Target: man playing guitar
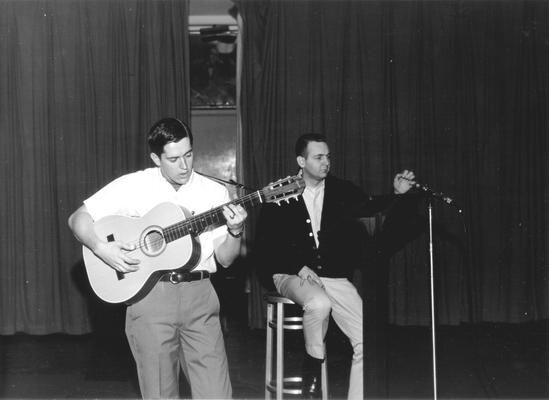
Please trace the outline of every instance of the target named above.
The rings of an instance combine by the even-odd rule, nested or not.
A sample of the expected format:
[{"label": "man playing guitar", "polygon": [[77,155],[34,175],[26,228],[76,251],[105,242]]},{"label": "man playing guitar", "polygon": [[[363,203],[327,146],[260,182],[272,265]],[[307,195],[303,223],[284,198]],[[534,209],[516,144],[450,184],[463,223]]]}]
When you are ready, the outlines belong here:
[{"label": "man playing guitar", "polygon": [[171,203],[182,207],[186,215],[199,214],[218,207],[223,218],[221,225],[190,234],[187,244],[192,247],[178,266],[192,261],[192,270],[175,270],[154,275],[146,294],[135,297],[138,301],[128,306],[126,316],[126,333],[137,367],[141,393],[144,398],[175,398],[179,396],[179,372],[181,368],[190,384],[193,398],[231,398],[232,390],[219,318],[219,300],[208,276],[216,270],[216,263],[228,267],[239,254],[242,234],[247,213],[242,205],[230,203],[228,192],[224,186],[193,171],[193,136],[186,124],[174,118],[166,118],[154,123],[148,134],[148,142],[154,167],[128,174],[114,180],[86,200],[70,217],[68,223],[75,236],[85,247],[91,258],[97,258],[98,269],[113,276],[116,282],[130,281],[145,265],[135,254],[164,255],[169,253],[168,240],[169,232],[153,226],[146,229],[140,239],[132,242],[121,239],[114,234],[101,237],[93,227],[97,221],[110,215],[141,218],[161,203]]}]

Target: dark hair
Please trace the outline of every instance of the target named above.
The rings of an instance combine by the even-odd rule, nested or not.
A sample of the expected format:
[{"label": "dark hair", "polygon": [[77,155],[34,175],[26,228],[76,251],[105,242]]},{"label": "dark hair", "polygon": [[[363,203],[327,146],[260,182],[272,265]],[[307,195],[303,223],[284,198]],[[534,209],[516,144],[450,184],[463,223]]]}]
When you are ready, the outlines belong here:
[{"label": "dark hair", "polygon": [[327,143],[327,139],[324,135],[315,133],[307,133],[300,136],[297,140],[295,146],[295,153],[296,157],[299,156],[303,156],[309,142],[320,142]]},{"label": "dark hair", "polygon": [[165,145],[172,142],[177,142],[186,137],[188,137],[192,147],[193,141],[193,137],[190,128],[184,123],[178,119],[169,117],[171,118],[164,118],[153,124],[148,133],[147,139],[150,151],[159,156],[163,153]]}]

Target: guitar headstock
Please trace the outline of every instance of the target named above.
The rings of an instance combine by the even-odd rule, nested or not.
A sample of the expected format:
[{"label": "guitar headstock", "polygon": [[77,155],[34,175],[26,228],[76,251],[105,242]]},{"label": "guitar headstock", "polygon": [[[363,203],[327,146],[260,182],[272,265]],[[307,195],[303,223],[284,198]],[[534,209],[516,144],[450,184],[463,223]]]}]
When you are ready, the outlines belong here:
[{"label": "guitar headstock", "polygon": [[292,198],[296,199],[303,191],[305,187],[305,182],[301,176],[295,175],[297,176],[289,176],[268,185],[261,190],[261,196],[263,201],[267,203],[273,202],[279,205],[282,200],[288,202]]}]

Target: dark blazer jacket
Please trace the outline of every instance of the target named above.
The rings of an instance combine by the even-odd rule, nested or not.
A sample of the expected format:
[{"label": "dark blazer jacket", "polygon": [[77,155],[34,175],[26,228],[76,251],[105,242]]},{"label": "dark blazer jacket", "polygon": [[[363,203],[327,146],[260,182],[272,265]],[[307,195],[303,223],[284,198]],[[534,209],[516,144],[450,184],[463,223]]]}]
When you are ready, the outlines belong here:
[{"label": "dark blazer jacket", "polygon": [[366,237],[363,227],[359,223],[358,218],[372,216],[377,213],[398,204],[399,200],[397,195],[374,197],[364,194],[362,190],[350,182],[329,175],[325,181],[325,189],[318,248],[315,242],[307,209],[302,196],[299,196],[297,201],[283,202],[280,206],[272,203],[263,205],[260,214],[257,226],[254,252],[257,271],[263,285],[272,289],[272,275],[278,273],[297,274],[303,266],[307,266],[323,277],[350,278],[354,269],[360,264]]}]

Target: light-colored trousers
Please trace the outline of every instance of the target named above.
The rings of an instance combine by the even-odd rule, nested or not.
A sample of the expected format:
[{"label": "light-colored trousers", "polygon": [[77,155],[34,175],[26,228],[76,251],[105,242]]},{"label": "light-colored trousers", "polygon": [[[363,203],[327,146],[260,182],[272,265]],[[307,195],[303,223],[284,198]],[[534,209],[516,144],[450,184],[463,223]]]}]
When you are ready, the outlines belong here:
[{"label": "light-colored trousers", "polygon": [[353,357],[351,366],[348,399],[363,400],[363,369],[362,300],[355,287],[347,278],[320,278],[324,286],[323,287],[311,281],[304,281],[296,275],[274,274],[273,279],[275,286],[280,294],[290,299],[303,308],[303,322],[304,340],[307,353],[313,357],[321,359],[325,357],[324,339],[327,331],[330,313],[341,330],[349,338],[353,351]]},{"label": "light-colored trousers", "polygon": [[179,372],[181,367],[190,385],[193,399],[226,399],[232,397],[232,392],[224,343],[219,318],[219,300],[209,278],[201,281],[185,282],[174,285],[169,282],[159,282],[145,298],[128,307],[126,315],[126,335],[136,363],[142,398],[179,398]]}]

